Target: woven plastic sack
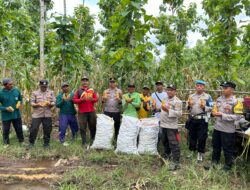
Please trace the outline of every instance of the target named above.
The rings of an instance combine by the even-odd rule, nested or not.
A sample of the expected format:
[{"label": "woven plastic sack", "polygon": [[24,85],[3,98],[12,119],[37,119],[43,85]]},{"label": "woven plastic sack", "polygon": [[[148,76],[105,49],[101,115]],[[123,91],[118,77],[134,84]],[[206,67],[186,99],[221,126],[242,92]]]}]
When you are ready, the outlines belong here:
[{"label": "woven plastic sack", "polygon": [[158,119],[154,117],[155,118],[148,118],[142,119],[140,120],[139,129],[139,139],[138,150],[139,154],[144,154],[157,155],[158,153],[157,146],[158,142],[159,126],[159,121]]},{"label": "woven plastic sack", "polygon": [[94,141],[92,146],[91,147],[91,148],[96,149],[104,149],[109,150],[113,148],[112,143],[112,141],[114,133],[114,123],[113,119],[103,114],[97,114],[97,120],[96,133]]},{"label": "woven plastic sack", "polygon": [[123,115],[122,120],[122,121],[119,132],[117,142],[117,147],[115,151],[117,153],[119,152],[129,154],[138,154],[137,147],[137,139],[139,127],[138,128],[139,121],[137,118]]}]

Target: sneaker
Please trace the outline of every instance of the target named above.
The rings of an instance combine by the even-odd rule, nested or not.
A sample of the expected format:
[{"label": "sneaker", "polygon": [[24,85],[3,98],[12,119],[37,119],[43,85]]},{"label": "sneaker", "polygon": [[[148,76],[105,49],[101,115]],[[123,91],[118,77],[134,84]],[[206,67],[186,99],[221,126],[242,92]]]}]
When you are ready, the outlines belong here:
[{"label": "sneaker", "polygon": [[197,160],[198,162],[202,162],[203,160],[203,153],[199,152],[198,151]]},{"label": "sneaker", "polygon": [[66,147],[70,145],[66,142],[65,142],[61,144]]},{"label": "sneaker", "polygon": [[175,162],[172,162],[169,167],[169,171],[174,171],[180,169],[180,164]]}]

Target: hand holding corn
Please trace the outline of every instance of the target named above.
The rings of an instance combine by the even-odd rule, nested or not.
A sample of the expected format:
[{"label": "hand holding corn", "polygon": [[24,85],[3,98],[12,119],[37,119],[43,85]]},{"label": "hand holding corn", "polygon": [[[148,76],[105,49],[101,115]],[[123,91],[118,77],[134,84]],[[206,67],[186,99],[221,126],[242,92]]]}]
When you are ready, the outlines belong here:
[{"label": "hand holding corn", "polygon": [[14,112],[14,109],[10,106],[5,109],[9,112]]},{"label": "hand holding corn", "polygon": [[20,109],[21,107],[21,102],[19,100],[16,105],[16,109]]},{"label": "hand holding corn", "polygon": [[204,99],[200,99],[200,108],[203,108],[201,109],[205,108],[206,103]]}]

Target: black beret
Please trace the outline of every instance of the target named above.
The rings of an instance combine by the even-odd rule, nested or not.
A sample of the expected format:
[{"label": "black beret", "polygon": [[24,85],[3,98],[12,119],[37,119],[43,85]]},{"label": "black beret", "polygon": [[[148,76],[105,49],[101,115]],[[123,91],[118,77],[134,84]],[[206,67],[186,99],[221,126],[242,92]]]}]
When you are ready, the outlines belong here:
[{"label": "black beret", "polygon": [[163,82],[161,81],[156,81],[155,85],[163,85]]},{"label": "black beret", "polygon": [[44,79],[43,79],[39,81],[39,85],[42,86],[47,86],[48,84],[48,80]]},{"label": "black beret", "polygon": [[219,86],[226,87],[230,87],[234,89],[236,88],[236,84],[234,82],[228,81],[226,81],[220,84],[222,85]]},{"label": "black beret", "polygon": [[174,84],[170,84],[166,87],[174,90],[176,90],[177,89],[175,85]]},{"label": "black beret", "polygon": [[116,79],[113,77],[112,77],[108,80],[111,82],[116,82]]}]

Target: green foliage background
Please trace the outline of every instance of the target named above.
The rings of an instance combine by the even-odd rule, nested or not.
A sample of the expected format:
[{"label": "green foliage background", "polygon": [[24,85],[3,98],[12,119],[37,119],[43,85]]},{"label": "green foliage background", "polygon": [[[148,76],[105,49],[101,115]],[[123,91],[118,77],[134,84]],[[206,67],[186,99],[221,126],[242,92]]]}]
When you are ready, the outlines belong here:
[{"label": "green foliage background", "polygon": [[[237,15],[243,13],[249,17],[250,13],[250,2],[246,0],[203,0],[202,4],[205,15],[197,16],[196,4],[192,3],[189,7],[184,7],[183,0],[164,0],[159,8],[160,14],[157,18],[146,13],[144,6],[149,2],[145,0],[100,0],[98,4],[101,12],[97,15],[103,27],[102,31],[95,29],[95,15],[91,15],[88,7],[81,5],[75,8],[73,16],[66,16],[48,13],[53,7],[53,1],[46,1],[47,8],[46,19],[45,48],[46,78],[50,80],[51,88],[58,91],[62,81],[69,81],[74,89],[78,87],[81,75],[88,74],[95,89],[100,93],[107,85],[107,79],[111,76],[117,77],[120,86],[124,88],[129,81],[134,81],[137,85],[138,91],[144,83],[152,87],[155,80],[162,80],[166,83],[174,83],[180,88],[192,88],[194,79],[202,79],[207,81],[210,89],[217,89],[221,81],[232,80],[236,82],[239,90],[248,91],[250,86],[250,22],[243,23],[241,27],[237,26],[235,19]],[[0,62],[1,68],[0,73],[1,79],[8,76],[14,78],[17,84],[28,98],[31,90],[36,88],[39,78],[39,31],[40,7],[38,0],[0,0]],[[199,39],[193,48],[188,47],[188,35],[190,31],[200,32],[204,38],[203,42]],[[149,39],[151,34],[156,35],[157,45],[153,44]],[[165,55],[160,57],[160,46],[165,48]],[[199,22],[203,22],[204,27],[200,28]]]}]

